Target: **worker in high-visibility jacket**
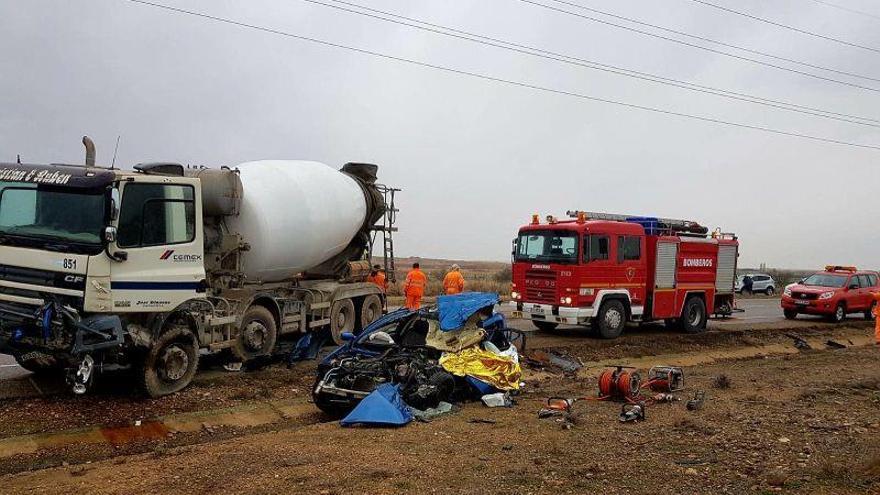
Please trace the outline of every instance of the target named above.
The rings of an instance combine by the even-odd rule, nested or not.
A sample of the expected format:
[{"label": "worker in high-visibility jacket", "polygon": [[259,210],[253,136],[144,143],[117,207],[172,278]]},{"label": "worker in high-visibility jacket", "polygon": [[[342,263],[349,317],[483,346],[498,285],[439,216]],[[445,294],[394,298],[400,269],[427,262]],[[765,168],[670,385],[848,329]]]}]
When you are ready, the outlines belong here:
[{"label": "worker in high-visibility jacket", "polygon": [[406,299],[406,307],[411,310],[416,310],[420,308],[421,302],[427,283],[427,277],[420,269],[419,263],[413,263],[411,271],[407,274],[403,288]]},{"label": "worker in high-visibility jacket", "polygon": [[448,295],[458,294],[463,292],[465,283],[462,274],[461,274],[459,265],[453,264],[450,271],[445,275],[443,282],[444,293]]},{"label": "worker in high-visibility jacket", "polygon": [[368,275],[367,282],[373,283],[382,289],[383,292],[387,292],[387,278],[384,270],[379,264],[374,265],[369,276]]},{"label": "worker in high-visibility jacket", "polygon": [[873,315],[875,319],[875,341],[878,346],[880,346],[880,290],[879,290],[872,293],[874,299],[873,310]]}]

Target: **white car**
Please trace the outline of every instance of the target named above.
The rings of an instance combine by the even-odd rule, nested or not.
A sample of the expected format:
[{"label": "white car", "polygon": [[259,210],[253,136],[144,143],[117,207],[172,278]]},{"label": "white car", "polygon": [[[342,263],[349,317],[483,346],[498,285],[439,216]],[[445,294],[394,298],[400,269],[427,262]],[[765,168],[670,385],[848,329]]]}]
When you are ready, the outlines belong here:
[{"label": "white car", "polygon": [[745,284],[747,277],[751,279],[751,290],[746,289],[745,293],[763,293],[769,296],[775,294],[776,288],[776,282],[770,275],[761,273],[750,273],[738,276],[735,285],[735,291],[740,294],[743,293],[746,283]]}]

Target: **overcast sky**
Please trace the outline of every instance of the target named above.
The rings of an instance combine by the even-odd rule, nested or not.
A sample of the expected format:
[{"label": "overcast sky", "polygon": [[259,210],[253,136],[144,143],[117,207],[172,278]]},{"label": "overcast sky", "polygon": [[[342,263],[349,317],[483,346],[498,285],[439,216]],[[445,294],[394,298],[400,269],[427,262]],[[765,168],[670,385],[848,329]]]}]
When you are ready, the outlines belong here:
[{"label": "overcast sky", "polygon": [[[401,187],[398,255],[495,260],[509,259],[511,239],[533,213],[563,215],[568,208],[687,218],[740,234],[741,264],[812,268],[834,262],[880,267],[880,151],[817,142],[657,114],[491,82],[410,65],[117,0],[0,0],[0,161],[13,161],[18,153],[27,163],[81,162],[83,133],[96,140],[99,162],[109,164],[117,135],[122,135],[117,164],[128,168],[139,162],[161,160],[216,166],[266,158],[318,160],[337,167],[350,160],[379,163],[381,181]],[[288,32],[505,79],[697,115],[880,146],[880,130],[715,97],[536,58],[339,11],[298,0],[154,0],[162,3]],[[350,0],[366,6],[598,62],[838,112],[880,119],[880,93],[829,83],[650,38],[514,0]],[[684,0],[568,0],[651,23],[803,61],[880,79],[880,54],[800,34]],[[880,48],[880,20],[807,0],[712,0],[723,5],[866,46]],[[880,4],[873,0],[832,0],[840,5],[880,15]],[[845,79],[880,89],[880,81]],[[846,78],[832,73],[801,68],[827,77]]]}]

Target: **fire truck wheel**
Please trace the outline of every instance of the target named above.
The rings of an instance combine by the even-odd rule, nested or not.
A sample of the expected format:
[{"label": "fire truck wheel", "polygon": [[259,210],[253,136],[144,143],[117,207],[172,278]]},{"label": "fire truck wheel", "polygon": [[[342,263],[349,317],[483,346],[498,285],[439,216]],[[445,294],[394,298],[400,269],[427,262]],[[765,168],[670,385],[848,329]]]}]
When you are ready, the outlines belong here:
[{"label": "fire truck wheel", "polygon": [[795,320],[798,314],[799,313],[795,310],[786,309],[782,312],[784,313],[784,317],[789,320]]},{"label": "fire truck wheel", "polygon": [[705,304],[701,298],[697,297],[692,297],[687,300],[683,309],[681,321],[681,327],[685,333],[699,333],[705,331],[707,322],[707,314]]},{"label": "fire truck wheel", "polygon": [[251,305],[244,314],[237,338],[233,341],[232,352],[239,360],[245,362],[254,358],[271,354],[275,347],[277,336],[277,328],[274,316],[266,307],[258,305]]},{"label": "fire truck wheel", "polygon": [[332,304],[330,312],[330,317],[331,335],[334,341],[338,345],[342,345],[344,342],[341,337],[343,333],[349,332],[353,332],[356,324],[356,314],[354,304],[351,299],[341,299]]},{"label": "fire truck wheel", "polygon": [[185,325],[175,324],[166,329],[153,343],[140,364],[138,374],[142,388],[146,394],[153,398],[159,397],[177,392],[188,386],[197,371],[199,358],[197,339],[191,330]]},{"label": "fire truck wheel", "polygon": [[555,331],[559,324],[545,321],[532,320],[533,325],[539,330],[545,332],[549,333]]},{"label": "fire truck wheel", "polygon": [[596,328],[600,336],[605,339],[614,339],[621,335],[625,326],[626,320],[626,311],[624,305],[619,301],[615,300],[611,300],[603,303],[595,320]]}]

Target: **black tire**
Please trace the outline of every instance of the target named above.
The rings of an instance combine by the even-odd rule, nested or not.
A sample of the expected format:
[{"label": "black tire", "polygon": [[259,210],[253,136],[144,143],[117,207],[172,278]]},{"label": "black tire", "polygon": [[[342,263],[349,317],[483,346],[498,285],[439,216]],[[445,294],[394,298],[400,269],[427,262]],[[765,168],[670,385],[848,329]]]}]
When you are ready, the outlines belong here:
[{"label": "black tire", "polygon": [[348,414],[355,406],[357,402],[353,400],[342,403],[334,401],[339,399],[339,397],[321,393],[315,393],[318,384],[324,376],[318,376],[312,388],[312,399],[316,407],[332,418],[340,418]]},{"label": "black tire", "polygon": [[775,288],[772,286],[768,286],[765,290],[765,295],[769,296],[773,296],[775,293]]},{"label": "black tire", "polygon": [[873,321],[875,320],[874,311],[877,307],[877,301],[873,301],[866,312],[865,313],[865,319],[869,321]]},{"label": "black tire", "polygon": [[59,372],[63,369],[63,365],[59,364],[55,358],[51,356],[43,354],[38,358],[34,359],[23,359],[22,356],[27,356],[34,353],[27,353],[13,352],[12,355],[19,366],[32,373],[40,375],[46,375]]},{"label": "black tire", "polygon": [[238,334],[232,345],[232,352],[238,359],[244,362],[263,356],[271,355],[274,350],[277,339],[277,326],[274,316],[265,306],[253,305],[244,313]]},{"label": "black tire", "polygon": [[783,309],[784,317],[788,320],[795,320],[798,314],[799,313],[795,310],[791,309]]},{"label": "black tire", "polygon": [[686,301],[682,311],[682,315],[680,321],[680,328],[686,333],[693,334],[705,331],[707,323],[707,312],[705,304],[702,298],[698,297],[690,297]]},{"label": "black tire", "polygon": [[532,324],[539,330],[543,332],[547,332],[550,333],[556,330],[559,325],[558,323],[538,320],[532,320]]},{"label": "black tire", "polygon": [[359,317],[357,325],[358,331],[359,332],[366,328],[370,324],[377,319],[382,316],[383,312],[382,307],[382,301],[378,295],[373,294],[365,297],[360,305]]},{"label": "black tire", "polygon": [[199,359],[198,344],[195,334],[185,325],[172,325],[159,336],[153,343],[138,367],[138,377],[143,391],[152,398],[156,398],[177,392],[188,386],[197,372]]},{"label": "black tire", "polygon": [[602,304],[594,321],[594,326],[601,338],[606,339],[614,339],[620,336],[625,326],[627,318],[627,313],[623,303],[617,300],[611,300]]},{"label": "black tire", "polygon": [[836,307],[834,313],[830,317],[831,321],[835,323],[840,323],[846,320],[847,315],[845,303],[839,303]]},{"label": "black tire", "polygon": [[331,305],[330,318],[331,335],[335,343],[339,345],[344,343],[341,337],[342,334],[348,332],[353,334],[355,327],[357,318],[354,304],[351,299],[342,299],[336,301]]}]

